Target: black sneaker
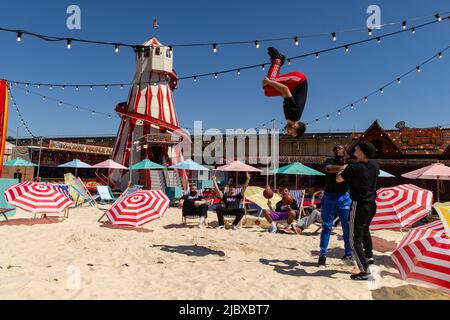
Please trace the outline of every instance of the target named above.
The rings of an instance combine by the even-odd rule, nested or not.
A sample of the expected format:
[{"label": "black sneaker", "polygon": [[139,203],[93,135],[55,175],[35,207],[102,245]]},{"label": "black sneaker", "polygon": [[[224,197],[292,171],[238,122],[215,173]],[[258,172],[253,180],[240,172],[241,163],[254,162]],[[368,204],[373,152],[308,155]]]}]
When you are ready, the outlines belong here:
[{"label": "black sneaker", "polygon": [[280,59],[281,61],[281,67],[284,64],[285,60],[286,59],[284,55],[279,52],[276,48],[272,47],[268,47],[268,53],[271,58],[271,62],[272,61],[276,59]]},{"label": "black sneaker", "polygon": [[361,272],[357,274],[353,274],[349,277],[353,280],[357,280],[361,281],[368,280],[369,278],[370,273],[365,272]]},{"label": "black sneaker", "polygon": [[369,265],[373,265],[374,263],[374,258],[373,257],[371,258],[367,258],[367,262]]},{"label": "black sneaker", "polygon": [[353,261],[353,257],[351,256],[344,255],[341,259],[341,260],[348,261]]},{"label": "black sneaker", "polygon": [[320,256],[318,261],[318,265],[321,266],[325,266],[326,264],[326,257],[324,256]]}]

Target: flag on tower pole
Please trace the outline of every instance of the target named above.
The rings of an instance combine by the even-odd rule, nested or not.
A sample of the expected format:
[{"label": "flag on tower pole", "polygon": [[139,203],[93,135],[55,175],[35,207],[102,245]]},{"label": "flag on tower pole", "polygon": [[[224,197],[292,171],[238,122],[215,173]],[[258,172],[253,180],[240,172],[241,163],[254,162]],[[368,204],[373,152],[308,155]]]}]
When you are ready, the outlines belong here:
[{"label": "flag on tower pole", "polygon": [[7,137],[8,110],[8,82],[4,80],[0,80],[0,176],[3,168],[3,163],[5,152],[5,148]]}]

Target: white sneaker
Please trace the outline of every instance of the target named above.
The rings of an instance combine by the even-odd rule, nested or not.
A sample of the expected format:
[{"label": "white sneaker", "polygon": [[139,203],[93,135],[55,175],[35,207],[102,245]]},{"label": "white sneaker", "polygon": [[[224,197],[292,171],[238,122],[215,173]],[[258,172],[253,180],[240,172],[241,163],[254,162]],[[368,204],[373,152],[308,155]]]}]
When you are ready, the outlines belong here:
[{"label": "white sneaker", "polygon": [[278,229],[277,227],[272,225],[269,229],[268,232],[272,234],[277,233]]},{"label": "white sneaker", "polygon": [[231,228],[231,230],[238,230],[238,227],[234,225],[232,225]]}]

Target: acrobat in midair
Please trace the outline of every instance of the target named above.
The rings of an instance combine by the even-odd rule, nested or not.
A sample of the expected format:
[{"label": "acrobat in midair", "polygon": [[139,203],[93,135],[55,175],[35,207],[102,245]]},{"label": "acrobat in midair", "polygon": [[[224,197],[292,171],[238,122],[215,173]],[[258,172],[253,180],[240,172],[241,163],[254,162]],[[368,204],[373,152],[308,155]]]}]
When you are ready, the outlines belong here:
[{"label": "acrobat in midair", "polygon": [[306,129],[306,125],[300,121],[306,102],[307,94],[307,79],[304,73],[298,72],[293,72],[282,75],[279,75],[281,67],[282,67],[285,61],[285,56],[276,49],[272,47],[268,47],[268,53],[271,58],[271,65],[267,76],[263,81],[263,88],[266,96],[281,96],[284,98],[283,107],[284,112],[287,123],[285,127],[285,130],[288,135],[299,138],[303,135]]}]

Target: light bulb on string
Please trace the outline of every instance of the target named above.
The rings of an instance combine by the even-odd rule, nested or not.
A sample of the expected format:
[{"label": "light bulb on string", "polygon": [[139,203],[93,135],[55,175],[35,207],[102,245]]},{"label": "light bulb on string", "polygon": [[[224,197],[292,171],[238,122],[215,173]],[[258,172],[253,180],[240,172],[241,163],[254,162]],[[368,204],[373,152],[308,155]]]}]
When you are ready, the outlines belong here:
[{"label": "light bulb on string", "polygon": [[60,100],[58,104],[60,106],[62,106],[62,102]]},{"label": "light bulb on string", "polygon": [[265,64],[261,65],[263,72],[265,69],[265,65],[263,65]]},{"label": "light bulb on string", "polygon": [[337,40],[337,36],[336,32],[333,32],[332,35],[332,40],[335,41]]},{"label": "light bulb on string", "polygon": [[44,102],[46,100],[46,96],[43,96],[42,99]]},{"label": "light bulb on string", "polygon": [[65,86],[64,85],[60,88],[63,90],[65,90]]},{"label": "light bulb on string", "polygon": [[49,88],[51,91],[53,89],[53,85],[50,85]]},{"label": "light bulb on string", "polygon": [[319,52],[317,52],[315,53],[316,59],[319,59]]},{"label": "light bulb on string", "polygon": [[329,115],[326,115],[326,119],[329,120]]},{"label": "light bulb on string", "polygon": [[414,27],[412,28],[411,29],[412,34],[415,34],[416,31]]},{"label": "light bulb on string", "polygon": [[28,90],[26,90],[26,94],[29,95],[30,93],[30,91]]},{"label": "light bulb on string", "polygon": [[124,87],[124,85],[122,83],[120,86],[120,89],[123,89]]},{"label": "light bulb on string", "polygon": [[291,59],[288,59],[288,65],[291,65]]},{"label": "light bulb on string", "polygon": [[73,40],[69,39],[67,41],[67,49],[71,49],[72,45],[72,41]]},{"label": "light bulb on string", "polygon": [[347,45],[345,45],[345,51],[348,52],[349,52],[349,46]]},{"label": "light bulb on string", "polygon": [[368,97],[366,95],[364,98],[365,102],[369,101],[368,100]]},{"label": "light bulb on string", "polygon": [[255,43],[255,47],[258,49],[260,46],[259,42],[260,41],[256,40],[253,42]]},{"label": "light bulb on string", "polygon": [[237,70],[237,75],[240,75],[241,73],[240,69]]},{"label": "light bulb on string", "polygon": [[381,37],[377,37],[377,43],[380,44],[381,42]]},{"label": "light bulb on string", "polygon": [[420,66],[417,66],[416,68],[417,72],[419,72],[420,74],[421,70]]},{"label": "light bulb on string", "polygon": [[213,52],[216,53],[217,51],[217,45],[215,42],[213,45]]},{"label": "light bulb on string", "polygon": [[442,18],[439,14],[438,12],[435,16],[437,21],[440,21],[438,22],[442,21]]},{"label": "light bulb on string", "polygon": [[408,22],[404,21],[402,23],[402,29],[405,30],[407,25],[407,23]]},{"label": "light bulb on string", "polygon": [[79,92],[79,86],[78,85],[75,87],[77,92],[78,90]]},{"label": "light bulb on string", "polygon": [[384,94],[382,93],[384,93],[384,89],[382,88],[380,88],[380,93]]},{"label": "light bulb on string", "polygon": [[215,79],[219,78],[218,77],[218,73],[215,73],[214,76]]},{"label": "light bulb on string", "polygon": [[194,82],[198,81],[197,80],[197,76],[194,76],[193,79]]},{"label": "light bulb on string", "polygon": [[295,36],[294,38],[294,42],[295,46],[298,46],[299,44],[299,40],[298,36]]},{"label": "light bulb on string", "polygon": [[339,116],[340,114],[341,116],[341,110],[340,109],[337,111]]},{"label": "light bulb on string", "polygon": [[351,109],[354,109],[354,104],[352,104],[350,105]]},{"label": "light bulb on string", "polygon": [[90,91],[93,91],[93,86],[91,85],[90,87]]},{"label": "light bulb on string", "polygon": [[438,58],[441,59],[443,57],[442,52],[439,52],[438,54]]},{"label": "light bulb on string", "polygon": [[17,42],[21,42],[22,38],[22,32],[17,32]]},{"label": "light bulb on string", "polygon": [[115,53],[119,53],[120,49],[119,50],[119,45],[117,44],[115,44],[115,50],[114,48],[115,52]]},{"label": "light bulb on string", "polygon": [[401,78],[397,78],[397,83],[400,84],[401,82]]},{"label": "light bulb on string", "polygon": [[108,90],[108,86],[106,84],[104,87],[105,90]]},{"label": "light bulb on string", "polygon": [[372,36],[372,29],[370,28],[368,28],[368,35],[371,36]]}]

